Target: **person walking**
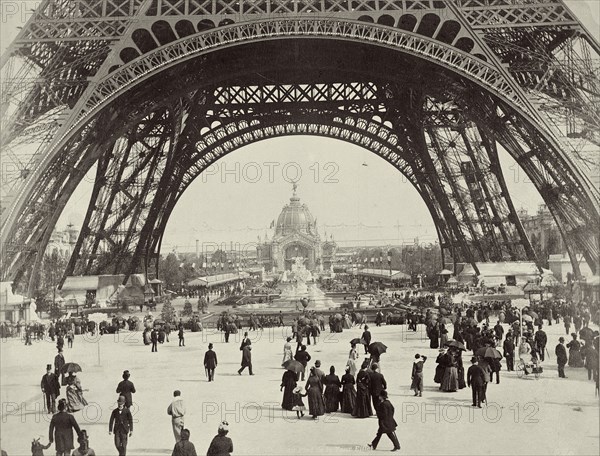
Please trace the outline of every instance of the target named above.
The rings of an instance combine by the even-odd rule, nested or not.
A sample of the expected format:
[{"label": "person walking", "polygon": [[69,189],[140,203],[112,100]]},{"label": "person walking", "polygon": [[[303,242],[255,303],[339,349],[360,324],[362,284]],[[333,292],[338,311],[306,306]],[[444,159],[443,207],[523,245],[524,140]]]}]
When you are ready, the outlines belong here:
[{"label": "person walking", "polygon": [[66,336],[67,338],[67,344],[68,348],[72,348],[73,346],[74,337],[74,333],[73,329],[69,329]]},{"label": "person walking", "polygon": [[411,388],[414,392],[414,396],[422,397],[423,387],[423,366],[428,357],[417,354],[415,356],[415,360],[413,363],[411,378],[412,379]]},{"label": "person walking", "polygon": [[242,352],[241,368],[238,370],[238,374],[241,375],[243,370],[244,370],[247,366],[249,371],[249,375],[254,375],[253,372],[252,368],[251,345],[247,344],[248,345],[243,345]]},{"label": "person walking", "polygon": [[190,431],[187,429],[182,429],[181,434],[181,440],[175,444],[173,449],[172,456],[197,456],[194,444],[190,440]]},{"label": "person walking", "polygon": [[186,410],[181,397],[181,393],[178,389],[173,392],[174,399],[168,407],[167,414],[171,416],[172,426],[173,432],[176,442],[179,442],[181,439],[181,431],[184,426],[184,417]]},{"label": "person walking", "polygon": [[352,414],[355,406],[356,400],[355,378],[352,374],[349,365],[346,369],[345,373],[342,377],[341,382],[343,388],[342,392],[341,409],[341,413],[347,413]]},{"label": "person walking", "polygon": [[216,353],[212,350],[213,348],[213,344],[209,342],[208,349],[205,354],[204,359],[204,365],[209,382],[214,381],[214,373],[217,366],[217,357]]},{"label": "person walking", "polygon": [[339,407],[340,399],[340,391],[341,383],[338,376],[335,373],[335,367],[331,365],[330,370],[330,374],[324,377],[323,382],[325,389],[324,394],[325,408],[325,412],[328,413],[337,412]]},{"label": "person walking", "polygon": [[392,453],[401,449],[400,444],[395,431],[397,427],[397,424],[394,418],[394,407],[388,399],[388,394],[384,389],[378,397],[379,402],[376,411],[378,419],[378,430],[376,435],[372,442],[367,445],[375,451],[383,434],[386,434],[393,444]]},{"label": "person walking", "polygon": [[60,385],[58,380],[58,376],[52,372],[52,365],[47,364],[46,370],[46,374],[42,377],[41,382],[41,389],[44,396],[46,407],[47,413],[52,414],[56,413],[56,399],[60,394]]},{"label": "person walking", "polygon": [[542,325],[540,324],[537,331],[534,336],[534,343],[539,355],[540,361],[545,361],[545,356],[547,341],[547,337],[546,333],[542,330]]},{"label": "person walking", "polygon": [[467,371],[467,385],[472,388],[472,406],[476,407],[481,408],[481,403],[484,397],[483,394],[484,377],[484,373],[480,366],[478,366],[477,362],[477,358],[473,357],[471,360],[472,364]]},{"label": "person walking", "polygon": [[363,339],[364,343],[365,354],[368,354],[368,346],[370,345],[371,339],[371,333],[370,333],[368,325],[365,324],[363,334],[362,332],[361,339]]},{"label": "person walking", "polygon": [[558,374],[559,378],[567,378],[565,375],[564,368],[568,361],[567,353],[566,348],[564,345],[565,340],[563,336],[559,337],[559,342],[555,348],[555,355],[557,360]]},{"label": "person walking", "polygon": [[125,396],[119,396],[117,403],[117,407],[112,411],[109,422],[109,436],[114,432],[114,444],[120,456],[126,456],[126,450],[128,442],[128,437],[131,437],[133,432],[133,419],[130,411],[126,405],[126,400]]},{"label": "person walking", "polygon": [[207,452],[207,456],[229,456],[233,451],[233,443],[231,438],[227,437],[229,430],[229,425],[227,421],[220,422],[218,429],[218,433],[211,442]]},{"label": "person walking", "polygon": [[306,351],[306,347],[305,345],[301,345],[300,350],[295,354],[294,359],[299,362],[303,365],[304,369],[301,374],[301,381],[305,381],[305,373],[307,366],[308,362],[312,359],[311,358],[310,354]]},{"label": "person walking", "polygon": [[507,366],[507,371],[514,371],[514,356],[515,348],[514,344],[510,330],[509,330],[503,344],[503,356],[505,357]]},{"label": "person walking", "polygon": [[325,414],[325,407],[323,399],[323,386],[321,381],[317,375],[315,367],[311,367],[310,374],[305,387],[309,405],[309,414],[315,419]]},{"label": "person walking", "polygon": [[240,351],[242,351],[245,346],[250,345],[251,345],[251,341],[249,337],[248,336],[248,332],[245,332],[244,335],[243,339],[242,339],[240,347]]},{"label": "person walking", "polygon": [[179,327],[178,333],[179,343],[179,347],[185,347],[184,332],[183,324],[180,324]]},{"label": "person walking", "polygon": [[384,377],[381,373],[377,372],[378,365],[376,363],[372,363],[369,373],[369,387],[374,409],[377,413],[377,408],[380,403],[379,397],[383,391],[387,389],[387,385]]},{"label": "person walking", "polygon": [[61,385],[64,386],[66,385],[65,380],[64,374],[62,371],[63,366],[65,365],[65,361],[63,353],[62,348],[59,348],[58,351],[57,355],[55,356],[54,361],[55,375],[60,375],[61,377]]},{"label": "person walking", "polygon": [[70,456],[70,450],[74,449],[73,436],[73,429],[80,438],[82,434],[80,428],[74,416],[66,412],[67,403],[65,399],[61,399],[58,404],[58,412],[51,419],[49,430],[49,444],[55,443],[56,456]]},{"label": "person walking", "polygon": [[158,332],[156,328],[153,328],[152,332],[151,330],[151,343],[152,347],[151,348],[151,352],[157,352],[158,336]]},{"label": "person walking", "polygon": [[132,398],[132,394],[136,392],[134,384],[129,380],[130,374],[128,370],[125,370],[122,375],[123,380],[117,385],[116,393],[125,398],[125,407],[129,408],[133,405]]},{"label": "person walking", "polygon": [[291,337],[287,337],[284,345],[283,354],[283,358],[281,364],[282,368],[286,361],[288,361],[292,359],[292,354]]}]

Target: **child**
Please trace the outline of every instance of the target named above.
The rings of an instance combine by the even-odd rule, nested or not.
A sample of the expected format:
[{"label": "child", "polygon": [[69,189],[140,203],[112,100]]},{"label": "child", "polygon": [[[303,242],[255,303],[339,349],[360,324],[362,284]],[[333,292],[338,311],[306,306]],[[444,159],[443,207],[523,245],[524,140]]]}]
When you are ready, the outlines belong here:
[{"label": "child", "polygon": [[51,445],[51,443],[45,446],[44,445],[40,443],[41,436],[33,440],[31,446],[32,456],[44,456],[43,449],[48,449]]},{"label": "child", "polygon": [[299,419],[304,416],[305,406],[301,398],[306,396],[306,392],[304,390],[302,386],[296,386],[293,391],[293,405],[292,410],[296,412],[298,420]]},{"label": "child", "polygon": [[414,364],[413,362],[412,375],[411,374],[412,381],[411,388],[414,392],[414,396],[422,397],[423,385],[423,365],[427,358],[426,356],[421,356],[418,354],[416,354]]}]

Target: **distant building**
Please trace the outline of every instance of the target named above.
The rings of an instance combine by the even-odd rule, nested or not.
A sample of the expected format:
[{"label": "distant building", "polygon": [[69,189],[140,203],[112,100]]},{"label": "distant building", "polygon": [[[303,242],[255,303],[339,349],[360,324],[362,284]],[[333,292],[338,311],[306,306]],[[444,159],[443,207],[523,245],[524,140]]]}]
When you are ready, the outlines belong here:
[{"label": "distant building", "polygon": [[60,257],[65,258],[69,258],[73,251],[78,237],[79,231],[70,223],[65,230],[54,230],[51,235],[46,251],[48,255],[56,254]]},{"label": "distant building", "polygon": [[266,239],[257,246],[257,262],[268,271],[279,272],[290,270],[295,258],[299,257],[303,259],[305,267],[310,271],[329,270],[335,261],[337,246],[332,237],[328,240],[322,241],[317,229],[317,223],[306,205],[300,203],[300,199],[296,194],[296,184],[294,184],[293,193],[289,204],[285,205],[275,224],[275,234],[271,240]]},{"label": "distant building", "polygon": [[545,204],[541,204],[536,214],[530,215],[526,209],[519,210],[518,214],[524,229],[535,251],[540,255],[544,255],[543,260],[547,260],[549,255],[565,253],[566,252],[560,232],[555,222],[553,217]]},{"label": "distant building", "polygon": [[[567,274],[573,274],[573,270],[571,261],[569,255],[565,253],[560,253],[558,254],[551,254],[549,257],[549,268],[557,279],[563,283],[567,283]],[[589,266],[585,260],[582,254],[578,254],[577,257],[582,277],[589,278],[593,277],[593,274]]]}]

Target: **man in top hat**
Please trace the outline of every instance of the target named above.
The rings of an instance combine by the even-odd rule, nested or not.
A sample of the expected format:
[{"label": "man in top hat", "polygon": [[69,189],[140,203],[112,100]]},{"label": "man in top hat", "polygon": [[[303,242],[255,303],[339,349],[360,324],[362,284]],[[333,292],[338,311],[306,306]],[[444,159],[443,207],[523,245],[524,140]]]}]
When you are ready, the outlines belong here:
[{"label": "man in top hat", "polygon": [[370,345],[371,339],[371,333],[370,333],[368,325],[365,324],[363,333],[362,333],[361,337],[364,341],[365,354],[368,354],[368,346]]},{"label": "man in top hat", "polygon": [[46,370],[46,374],[42,377],[41,382],[41,389],[44,395],[45,399],[46,408],[48,413],[52,414],[56,413],[56,399],[60,394],[60,385],[58,380],[58,376],[52,372],[52,364],[47,364]]},{"label": "man in top hat", "polygon": [[73,429],[80,438],[82,434],[78,424],[76,421],[74,416],[66,412],[67,404],[65,398],[58,401],[58,413],[54,414],[51,420],[49,430],[49,443],[55,443],[56,456],[70,456],[70,450],[74,449],[73,436]]},{"label": "man in top hat", "polygon": [[376,362],[371,364],[371,369],[368,373],[369,377],[369,388],[371,395],[374,407],[376,411],[380,404],[379,396],[387,389],[387,385],[385,379],[383,375],[377,371],[378,366]]},{"label": "man in top hat", "polygon": [[116,392],[125,398],[125,407],[130,408],[132,405],[132,394],[136,392],[134,385],[129,379],[130,378],[130,374],[128,370],[125,370],[122,375],[123,381],[120,382],[117,387]]},{"label": "man in top hat", "polygon": [[251,341],[249,337],[248,336],[248,332],[245,332],[244,335],[243,339],[242,339],[240,347],[240,351],[243,351],[244,347],[248,345],[251,345]]},{"label": "man in top hat", "polygon": [[383,434],[386,434],[392,442],[394,446],[392,452],[400,450],[400,444],[395,432],[397,425],[394,419],[394,407],[388,399],[388,394],[384,389],[377,399],[379,403],[376,409],[378,420],[378,430],[376,436],[368,446],[374,450],[376,449]]},{"label": "man in top hat", "polygon": [[119,456],[126,456],[126,449],[128,441],[128,437],[132,437],[133,427],[133,419],[130,410],[125,405],[127,399],[123,396],[119,396],[117,403],[117,407],[112,412],[109,422],[109,436],[114,430],[114,444],[119,453]]},{"label": "man in top hat", "polygon": [[55,374],[61,376],[61,385],[65,385],[64,373],[62,371],[63,366],[65,365],[65,361],[63,353],[62,348],[59,348],[57,354],[54,359]]},{"label": "man in top hat", "polygon": [[472,364],[469,368],[467,372],[467,386],[472,387],[472,406],[477,406],[475,407],[481,408],[481,402],[484,398],[484,385],[485,381],[484,377],[484,373],[481,367],[477,365],[477,358],[472,356],[471,362]]},{"label": "man in top hat", "polygon": [[217,366],[217,357],[216,353],[212,350],[213,348],[213,344],[209,343],[207,352],[205,353],[204,360],[204,365],[207,375],[209,382],[214,381],[214,372]]}]

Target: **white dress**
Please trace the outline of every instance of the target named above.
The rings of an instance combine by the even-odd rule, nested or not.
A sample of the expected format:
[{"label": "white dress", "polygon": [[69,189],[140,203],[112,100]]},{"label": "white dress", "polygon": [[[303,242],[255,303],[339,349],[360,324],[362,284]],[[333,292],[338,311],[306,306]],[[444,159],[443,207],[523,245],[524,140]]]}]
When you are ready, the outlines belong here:
[{"label": "white dress", "polygon": [[358,370],[356,363],[356,361],[359,357],[359,356],[355,348],[352,348],[349,353],[349,357],[347,363],[347,365],[350,369],[349,373],[354,377],[356,374]]},{"label": "white dress", "polygon": [[284,350],[283,355],[282,366],[287,361],[293,359],[292,354],[292,348],[290,343],[288,342],[287,341],[284,345]]}]

